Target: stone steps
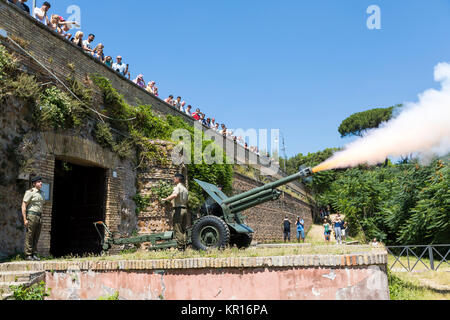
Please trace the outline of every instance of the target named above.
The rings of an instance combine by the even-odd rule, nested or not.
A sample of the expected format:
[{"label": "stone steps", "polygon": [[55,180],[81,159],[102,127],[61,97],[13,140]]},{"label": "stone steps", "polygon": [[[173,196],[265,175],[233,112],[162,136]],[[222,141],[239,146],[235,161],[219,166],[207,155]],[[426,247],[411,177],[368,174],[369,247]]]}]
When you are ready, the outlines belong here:
[{"label": "stone steps", "polygon": [[7,272],[0,272],[0,283],[5,282],[27,282],[34,281],[32,280],[41,274],[37,272],[23,271],[9,271]]},{"label": "stone steps", "polygon": [[0,285],[0,291],[4,291],[2,292],[5,293],[12,291],[10,289],[11,286],[22,286],[20,285],[28,286],[29,282],[1,282]]},{"label": "stone steps", "polygon": [[35,284],[45,280],[45,272],[41,271],[36,272],[24,271],[7,271],[3,272],[0,272],[0,300],[9,300],[13,298],[13,294],[10,286],[21,286],[29,287]]},{"label": "stone steps", "polygon": [[14,295],[13,293],[7,293],[5,294],[0,294],[0,301],[3,300],[15,300],[13,299]]},{"label": "stone steps", "polygon": [[22,261],[22,262],[1,263],[0,264],[0,273],[13,271],[11,272],[28,272],[33,270],[35,265],[37,265],[41,263],[39,262],[27,262]]}]

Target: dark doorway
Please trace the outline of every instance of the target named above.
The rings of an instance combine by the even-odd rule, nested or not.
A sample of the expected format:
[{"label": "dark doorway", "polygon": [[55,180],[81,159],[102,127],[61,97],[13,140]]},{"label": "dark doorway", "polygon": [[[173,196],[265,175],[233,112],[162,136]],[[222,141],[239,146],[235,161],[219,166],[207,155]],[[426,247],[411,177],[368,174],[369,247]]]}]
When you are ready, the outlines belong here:
[{"label": "dark doorway", "polygon": [[51,243],[50,252],[52,256],[57,257],[69,255],[77,255],[82,256],[88,254],[99,254],[101,251],[100,239],[93,223],[97,221],[104,221],[105,215],[106,170],[98,167],[90,167],[78,165],[56,159],[55,168],[53,196]]}]

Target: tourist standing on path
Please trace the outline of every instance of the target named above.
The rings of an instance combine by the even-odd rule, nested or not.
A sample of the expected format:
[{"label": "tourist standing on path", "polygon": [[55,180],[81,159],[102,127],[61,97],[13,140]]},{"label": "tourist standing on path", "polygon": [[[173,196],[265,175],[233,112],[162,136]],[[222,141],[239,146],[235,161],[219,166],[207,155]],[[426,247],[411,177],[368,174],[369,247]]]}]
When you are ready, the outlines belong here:
[{"label": "tourist standing on path", "polygon": [[337,243],[340,244],[342,244],[342,221],[341,217],[339,213],[337,213],[337,214],[333,221],[335,233]]},{"label": "tourist standing on path", "polygon": [[299,217],[298,216],[296,224],[297,228],[297,239],[299,243],[301,237],[303,244],[305,241],[304,222],[304,220]]},{"label": "tourist standing on path", "polygon": [[345,242],[347,240],[347,236],[348,232],[347,233],[348,227],[348,225],[346,221],[344,219],[341,223],[342,238]]},{"label": "tourist standing on path", "polygon": [[325,242],[330,242],[331,232],[331,226],[328,222],[327,219],[324,219],[323,223],[324,229]]},{"label": "tourist standing on path", "polygon": [[291,226],[291,222],[289,221],[287,216],[286,216],[283,222],[284,241],[285,243],[288,238],[289,243],[291,240],[290,234]]},{"label": "tourist standing on path", "polygon": [[26,256],[26,260],[34,260],[38,261],[40,260],[37,256],[37,245],[41,230],[41,218],[45,201],[45,196],[43,191],[41,190],[43,185],[41,176],[37,176],[31,180],[33,188],[27,191],[24,196],[22,206],[22,214],[26,231],[24,250]]},{"label": "tourist standing on path", "polygon": [[185,250],[187,245],[187,227],[190,222],[190,218],[187,210],[188,198],[188,191],[184,185],[185,177],[181,174],[176,174],[174,178],[174,183],[175,185],[172,195],[162,200],[163,201],[173,201],[173,206],[174,214],[173,219],[174,237],[177,242],[179,250]]}]

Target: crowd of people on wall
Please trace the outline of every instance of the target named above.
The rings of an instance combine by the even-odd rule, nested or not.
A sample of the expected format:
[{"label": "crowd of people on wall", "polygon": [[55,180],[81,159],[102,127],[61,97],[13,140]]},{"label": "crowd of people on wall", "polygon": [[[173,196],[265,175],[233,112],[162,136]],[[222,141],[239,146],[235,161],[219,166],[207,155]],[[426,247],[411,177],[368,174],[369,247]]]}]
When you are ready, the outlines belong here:
[{"label": "crowd of people on wall", "polygon": [[[80,28],[75,21],[67,21],[61,16],[57,14],[49,14],[51,4],[47,1],[43,2],[41,6],[35,8],[31,14],[29,7],[25,4],[28,0],[7,0],[11,3],[17,6],[51,29],[56,32],[62,37],[72,42],[81,49],[131,81],[131,75],[129,69],[129,64],[124,64],[122,56],[116,56],[116,63],[111,56],[105,55],[104,51],[105,47],[103,43],[98,43],[95,47],[93,44],[95,39],[95,35],[91,33],[86,36],[82,31],[78,31],[74,34],[69,32],[74,26]],[[198,108],[194,108],[186,103],[179,95],[175,100],[173,94],[163,101],[207,127],[218,132],[218,133],[240,145],[251,152],[260,155],[260,152],[257,146],[248,146],[248,144],[242,136],[235,136],[232,130],[228,129],[225,124],[219,124],[215,118],[208,117]],[[157,97],[159,97],[158,88],[155,81],[145,82],[143,74],[140,74],[132,81],[137,85]],[[267,153],[263,156],[269,156]]]},{"label": "crowd of people on wall", "polygon": [[[225,124],[221,124],[215,120],[217,119],[208,117],[197,107],[194,112],[191,105],[186,105],[187,103],[179,96],[175,99],[173,95],[169,95],[164,101],[176,109],[186,114],[190,117],[199,122],[203,125],[217,132],[227,138],[232,139],[235,143],[239,144],[245,148],[259,155],[258,147],[254,146],[249,147],[242,136],[237,136],[233,135],[233,131],[227,128]],[[149,88],[146,89],[149,90]]]},{"label": "crowd of people on wall", "polygon": [[34,8],[33,12],[30,12],[30,8],[25,4],[28,0],[8,0],[10,3],[15,5],[26,12],[58,34],[62,37],[70,41],[87,53],[92,55],[93,57],[119,73],[130,80],[129,64],[124,64],[120,55],[116,57],[116,62],[113,62],[113,58],[104,54],[105,47],[102,43],[98,43],[95,47],[93,43],[95,39],[95,35],[91,33],[86,36],[83,31],[78,31],[74,34],[70,33],[70,30],[74,27],[79,27],[75,21],[66,21],[63,17],[58,14],[50,14],[51,4],[47,1],[43,2],[41,6]]}]

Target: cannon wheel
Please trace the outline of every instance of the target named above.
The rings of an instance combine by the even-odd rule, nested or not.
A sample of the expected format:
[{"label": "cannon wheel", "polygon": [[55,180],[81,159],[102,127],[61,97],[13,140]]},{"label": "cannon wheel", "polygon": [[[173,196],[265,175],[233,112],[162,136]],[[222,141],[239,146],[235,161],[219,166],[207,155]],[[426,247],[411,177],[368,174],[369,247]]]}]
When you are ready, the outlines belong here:
[{"label": "cannon wheel", "polygon": [[206,216],[201,218],[197,221],[193,227],[192,232],[192,244],[195,249],[200,250],[206,250],[214,248],[224,249],[229,244],[230,238],[230,231],[228,226],[221,218],[214,216]]},{"label": "cannon wheel", "polygon": [[235,236],[237,237],[231,241],[240,249],[244,249],[249,248],[251,244],[253,239],[253,235],[251,234],[239,234]]}]

